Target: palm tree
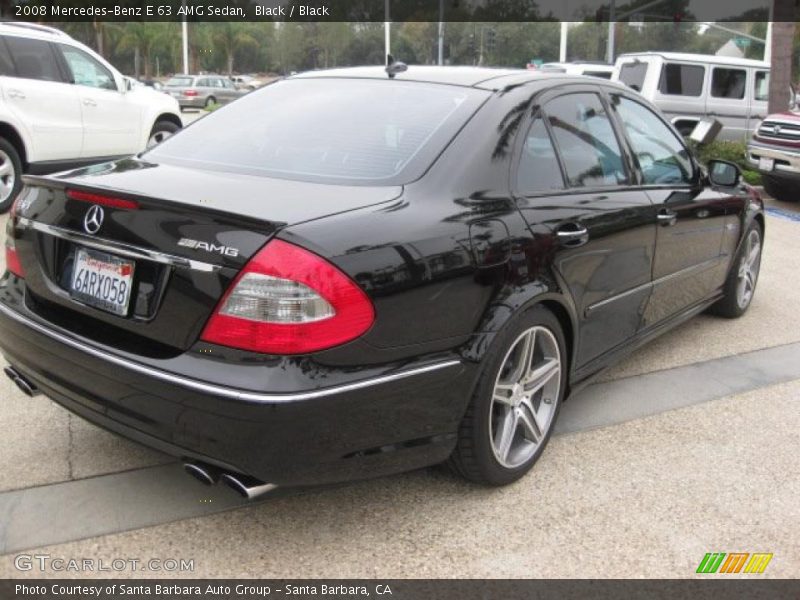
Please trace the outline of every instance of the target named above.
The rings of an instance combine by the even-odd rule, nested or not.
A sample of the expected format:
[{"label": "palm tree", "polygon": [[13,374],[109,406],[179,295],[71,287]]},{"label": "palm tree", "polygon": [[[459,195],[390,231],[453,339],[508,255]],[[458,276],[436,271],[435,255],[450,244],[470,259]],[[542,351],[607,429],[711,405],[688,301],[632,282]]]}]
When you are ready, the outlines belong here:
[{"label": "palm tree", "polygon": [[793,82],[792,75],[792,69],[793,47],[796,15],[795,0],[773,0],[773,22],[772,41],[771,64],[769,90],[769,113],[782,112],[787,109],[786,99],[787,91]]},{"label": "palm tree", "polygon": [[[151,57],[154,51],[161,43],[166,41],[166,30],[163,23],[130,22],[119,26],[120,30],[120,35],[117,45],[117,50],[134,50],[141,58],[144,68],[144,78],[149,80],[151,72]],[[138,64],[134,75],[139,78]]]},{"label": "palm tree", "polygon": [[226,69],[229,76],[233,74],[234,57],[236,52],[240,49],[247,47],[258,47],[258,42],[246,28],[246,24],[235,23],[226,21],[215,24],[212,36],[215,45],[221,49],[224,53],[226,58]]}]

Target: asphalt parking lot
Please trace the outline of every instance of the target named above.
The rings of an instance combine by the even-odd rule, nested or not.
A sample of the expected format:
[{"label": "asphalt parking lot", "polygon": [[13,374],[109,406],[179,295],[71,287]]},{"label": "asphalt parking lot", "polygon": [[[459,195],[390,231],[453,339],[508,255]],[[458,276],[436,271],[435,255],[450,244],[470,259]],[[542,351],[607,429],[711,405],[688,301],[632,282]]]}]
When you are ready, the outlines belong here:
[{"label": "asphalt parking lot", "polygon": [[800,407],[800,315],[795,304],[800,283],[800,206],[770,202],[763,262],[757,293],[748,314],[735,322],[702,315],[643,349],[564,405],[556,435],[532,474],[502,490],[474,487],[437,468],[331,488],[281,491],[249,506],[225,488],[205,488],[185,475],[175,460],[113,436],[67,413],[44,397],[28,398],[4,379],[0,383],[0,577],[38,576],[75,577],[93,573],[18,571],[14,559],[19,553],[83,559],[194,559],[193,572],[135,571],[106,572],[93,575],[216,577],[579,577],[691,577],[706,552],[769,552],[775,555],[762,577],[800,577]]}]

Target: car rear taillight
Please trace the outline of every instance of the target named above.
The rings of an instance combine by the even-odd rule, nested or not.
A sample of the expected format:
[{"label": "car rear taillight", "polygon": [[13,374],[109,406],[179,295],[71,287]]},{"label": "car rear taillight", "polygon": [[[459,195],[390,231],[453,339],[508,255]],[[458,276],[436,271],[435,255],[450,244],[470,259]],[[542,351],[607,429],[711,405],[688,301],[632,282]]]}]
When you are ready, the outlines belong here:
[{"label": "car rear taillight", "polygon": [[6,230],[5,253],[6,267],[8,271],[17,276],[23,278],[24,274],[15,245],[14,234],[14,229],[15,225],[18,200],[15,200],[10,211]]},{"label": "car rear taillight", "polygon": [[21,265],[16,248],[12,240],[7,239],[5,247],[5,257],[7,270],[19,277],[24,277],[24,272]]},{"label": "car rear taillight", "polygon": [[184,90],[183,95],[189,97],[195,97],[199,95],[198,91],[196,90],[191,89],[187,90]]},{"label": "car rear taillight", "polygon": [[368,330],[374,321],[374,310],[370,299],[348,276],[323,258],[293,244],[279,240],[272,240],[249,261],[220,302],[205,327],[201,339],[207,342],[252,351],[274,354],[301,354],[322,350],[348,342],[360,336]]}]

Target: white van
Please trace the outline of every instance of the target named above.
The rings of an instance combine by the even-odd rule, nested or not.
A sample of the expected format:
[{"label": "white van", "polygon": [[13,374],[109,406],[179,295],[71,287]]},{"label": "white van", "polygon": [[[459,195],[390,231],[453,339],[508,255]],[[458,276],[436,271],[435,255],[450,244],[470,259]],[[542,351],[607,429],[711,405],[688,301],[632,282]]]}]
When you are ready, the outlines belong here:
[{"label": "white van", "polygon": [[723,127],[718,139],[737,141],[746,141],[767,113],[770,64],[763,61],[697,54],[658,52],[621,54],[615,64],[612,80],[621,82],[636,90],[661,109],[682,135],[689,135],[700,120],[711,118],[718,120]]}]

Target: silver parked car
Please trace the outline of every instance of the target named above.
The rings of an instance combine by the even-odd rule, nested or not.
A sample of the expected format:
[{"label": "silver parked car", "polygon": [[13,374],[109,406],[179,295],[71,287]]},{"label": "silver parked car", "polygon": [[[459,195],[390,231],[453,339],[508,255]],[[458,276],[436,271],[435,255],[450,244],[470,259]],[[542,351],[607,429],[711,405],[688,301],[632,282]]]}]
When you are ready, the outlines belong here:
[{"label": "silver parked car", "polygon": [[203,75],[177,75],[168,80],[164,90],[178,100],[181,108],[209,108],[215,104],[226,104],[244,95],[245,90],[237,90],[233,83],[228,78],[218,75],[207,74]]}]

